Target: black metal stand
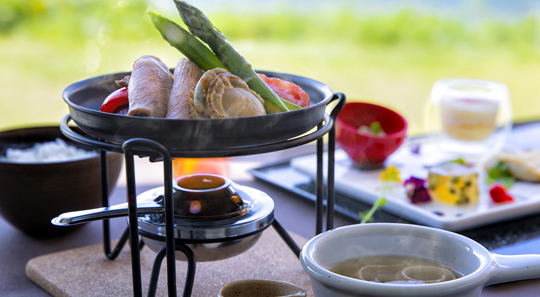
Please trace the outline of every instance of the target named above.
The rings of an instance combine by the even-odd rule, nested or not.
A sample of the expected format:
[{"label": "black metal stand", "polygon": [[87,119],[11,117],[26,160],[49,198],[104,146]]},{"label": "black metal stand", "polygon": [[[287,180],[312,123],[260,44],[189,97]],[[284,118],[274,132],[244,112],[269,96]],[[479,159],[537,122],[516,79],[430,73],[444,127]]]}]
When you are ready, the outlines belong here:
[{"label": "black metal stand", "polygon": [[[187,273],[183,296],[191,296],[195,276],[196,264],[194,255],[191,249],[185,245],[181,244],[176,246],[176,249],[184,253],[188,261],[188,271]],[[165,246],[157,253],[152,270],[147,297],[154,297],[157,289],[157,287],[160,267],[164,257],[166,256],[167,247]],[[169,291],[169,295],[171,295],[171,291]]]},{"label": "black metal stand", "polygon": [[[164,248],[157,253],[152,271],[148,292],[148,296],[154,296],[156,292],[160,265],[166,255],[167,261],[167,268],[168,296],[176,296],[176,264],[175,254],[177,250],[185,254],[188,261],[188,271],[183,296],[187,297],[191,296],[194,280],[196,263],[194,255],[190,248],[180,242],[175,245],[174,224],[172,161],[172,157],[227,157],[258,154],[286,149],[306,144],[313,141],[317,140],[317,173],[316,234],[323,233],[324,209],[324,200],[326,195],[326,230],[333,229],[334,213],[334,197],[335,121],[345,102],[345,95],[341,93],[335,93],[331,101],[339,100],[329,115],[325,114],[316,131],[300,137],[270,144],[209,151],[181,151],[169,150],[157,142],[147,139],[135,138],[127,141],[121,146],[98,140],[93,140],[75,131],[68,126],[71,117],[67,115],[61,122],[60,127],[63,134],[72,140],[101,150],[102,202],[104,207],[109,206],[108,195],[107,160],[106,151],[124,153],[125,159],[127,184],[128,220],[129,225],[112,252],[109,221],[103,219],[103,228],[104,250],[106,257],[112,260],[116,258],[129,237],[131,252],[133,287],[134,296],[142,296],[142,284],[140,258],[140,249],[145,245],[139,238],[135,178],[134,155],[150,157],[150,161],[163,161],[165,208],[166,244]],[[283,227],[274,219],[272,225],[291,250],[299,257],[301,250]],[[325,134],[329,135],[328,139],[326,188],[326,194],[324,188],[324,176],[323,159],[324,147],[323,138]]]}]

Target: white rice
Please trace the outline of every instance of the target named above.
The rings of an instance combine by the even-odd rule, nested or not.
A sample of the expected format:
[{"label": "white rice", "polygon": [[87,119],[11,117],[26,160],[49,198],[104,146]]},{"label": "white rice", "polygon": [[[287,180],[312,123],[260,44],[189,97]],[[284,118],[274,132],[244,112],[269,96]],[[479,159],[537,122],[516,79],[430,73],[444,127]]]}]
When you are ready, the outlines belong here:
[{"label": "white rice", "polygon": [[99,154],[95,151],[87,151],[68,144],[63,140],[59,138],[55,139],[57,140],[44,143],[37,143],[32,148],[24,149],[20,149],[8,148],[6,151],[6,156],[0,156],[0,161],[19,163],[47,163],[69,161],[94,157]]}]

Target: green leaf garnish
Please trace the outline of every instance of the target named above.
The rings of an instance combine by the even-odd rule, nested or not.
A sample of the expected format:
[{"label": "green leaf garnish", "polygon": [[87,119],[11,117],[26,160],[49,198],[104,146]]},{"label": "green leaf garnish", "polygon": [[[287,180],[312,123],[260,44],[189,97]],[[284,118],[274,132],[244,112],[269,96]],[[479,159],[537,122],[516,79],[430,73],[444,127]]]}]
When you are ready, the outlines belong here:
[{"label": "green leaf garnish", "polygon": [[361,224],[367,223],[372,221],[373,220],[373,216],[376,211],[380,210],[381,207],[386,203],[386,199],[383,197],[379,197],[375,202],[371,208],[370,210],[358,213],[362,220],[360,223]]},{"label": "green leaf garnish", "polygon": [[463,158],[460,158],[446,162],[449,163],[455,163],[463,165],[468,165],[468,164]]},{"label": "green leaf garnish", "polygon": [[511,187],[515,182],[516,181],[515,178],[511,177],[501,177],[496,179],[488,177],[487,179],[486,177],[486,182],[489,184],[495,184],[497,183],[502,185],[507,189]]},{"label": "green leaf garnish", "polygon": [[488,176],[485,181],[490,184],[500,183],[507,189],[511,187],[515,183],[516,179],[512,175],[507,164],[505,162],[499,161],[497,164],[488,170]]},{"label": "green leaf garnish", "polygon": [[488,174],[489,177],[493,178],[508,177],[512,177],[512,175],[507,164],[505,162],[499,161],[496,165],[489,169]]}]

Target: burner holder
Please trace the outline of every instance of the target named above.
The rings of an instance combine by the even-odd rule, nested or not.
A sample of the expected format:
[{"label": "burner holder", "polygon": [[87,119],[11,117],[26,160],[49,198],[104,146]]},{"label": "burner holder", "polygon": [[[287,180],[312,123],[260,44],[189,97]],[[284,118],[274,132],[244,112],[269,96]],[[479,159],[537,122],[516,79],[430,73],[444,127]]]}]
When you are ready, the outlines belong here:
[{"label": "burner holder", "polygon": [[[316,153],[317,157],[316,174],[316,234],[323,233],[324,218],[326,214],[326,230],[333,229],[335,197],[335,187],[334,183],[335,169],[335,121],[346,100],[345,95],[341,93],[335,93],[330,102],[337,101],[330,114],[325,113],[322,121],[317,125],[317,129],[295,138],[272,143],[216,150],[185,151],[166,148],[162,145],[152,140],[140,138],[134,138],[126,141],[121,145],[112,143],[99,139],[93,139],[87,134],[75,130],[69,124],[72,119],[69,114],[64,117],[60,123],[60,129],[65,136],[74,141],[100,151],[101,180],[102,188],[102,207],[109,207],[107,159],[106,155],[107,151],[121,153],[125,155],[128,209],[128,226],[116,244],[115,248],[111,250],[110,224],[108,219],[103,219],[103,236],[104,252],[106,257],[113,260],[117,257],[129,238],[130,240],[133,287],[133,296],[142,297],[142,283],[140,257],[140,251],[144,246],[144,242],[139,239],[136,193],[134,156],[149,157],[151,162],[163,161],[164,185],[165,220],[166,230],[165,245],[156,255],[152,269],[148,291],[148,296],[155,296],[160,268],[165,255],[167,259],[167,283],[169,296],[177,296],[175,251],[181,251],[187,257],[188,269],[183,293],[184,297],[191,296],[195,276],[196,262],[193,252],[184,241],[174,238],[174,225],[173,192],[172,162],[173,158],[208,158],[241,156],[258,154],[288,149],[316,141]],[[285,228],[275,218],[271,224],[295,255],[299,258],[301,250]],[[327,159],[326,192],[324,186],[323,158],[324,148],[323,136],[328,134]],[[326,206],[324,202],[326,196]]]}]

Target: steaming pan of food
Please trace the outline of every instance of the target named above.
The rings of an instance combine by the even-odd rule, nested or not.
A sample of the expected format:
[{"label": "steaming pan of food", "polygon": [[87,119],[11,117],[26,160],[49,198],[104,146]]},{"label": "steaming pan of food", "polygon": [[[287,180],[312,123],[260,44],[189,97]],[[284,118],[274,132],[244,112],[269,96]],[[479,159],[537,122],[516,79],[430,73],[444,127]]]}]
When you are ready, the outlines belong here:
[{"label": "steaming pan of food", "polygon": [[316,126],[323,118],[327,104],[332,100],[333,93],[330,87],[313,79],[287,74],[262,71],[260,73],[294,83],[299,86],[309,95],[311,103],[309,107],[290,111],[256,116],[232,118],[190,119],[175,119],[143,117],[101,112],[99,110],[105,98],[119,87],[114,82],[122,79],[131,73],[119,73],[96,77],[74,83],[66,88],[63,93],[63,97],[68,106],[70,115],[75,123],[85,132],[101,139],[117,144],[121,144],[127,140],[134,138],[144,138],[156,141],[170,149],[185,150],[202,150],[223,149],[283,141],[301,135]]},{"label": "steaming pan of food", "polygon": [[285,141],[306,133],[322,121],[326,106],[333,98],[332,90],[326,85],[311,79],[293,75],[262,71],[257,72],[228,41],[223,33],[213,25],[203,12],[183,1],[175,0],[178,11],[188,31],[174,22],[154,12],[149,12],[150,19],[165,40],[184,55],[172,71],[157,57],[145,54],[134,62],[131,72],[114,74],[87,79],[68,86],[63,93],[63,98],[68,105],[71,118],[84,132],[118,145],[132,138],[144,138],[156,141],[170,149],[181,150],[203,150],[226,149]]}]

